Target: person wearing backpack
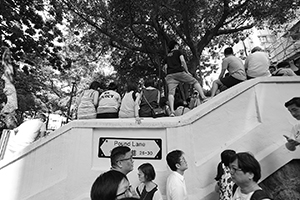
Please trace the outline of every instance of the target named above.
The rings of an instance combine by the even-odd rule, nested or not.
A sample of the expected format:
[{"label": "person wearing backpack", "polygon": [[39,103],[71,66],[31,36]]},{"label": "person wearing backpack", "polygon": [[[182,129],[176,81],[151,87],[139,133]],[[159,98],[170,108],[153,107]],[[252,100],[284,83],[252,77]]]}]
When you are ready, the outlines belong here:
[{"label": "person wearing backpack", "polygon": [[233,192],[233,196],[232,200],[271,200],[271,199],[268,195],[257,183],[261,177],[261,168],[259,163],[255,158],[254,156],[247,152],[236,153],[236,159],[232,162],[229,164],[230,168],[230,172],[233,180],[237,186],[238,187],[234,187]]}]

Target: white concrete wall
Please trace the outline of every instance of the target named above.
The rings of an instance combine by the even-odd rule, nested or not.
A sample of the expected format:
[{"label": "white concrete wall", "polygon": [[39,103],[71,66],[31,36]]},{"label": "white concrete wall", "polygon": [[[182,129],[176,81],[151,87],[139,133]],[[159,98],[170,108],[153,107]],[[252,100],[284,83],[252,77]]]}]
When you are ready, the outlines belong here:
[{"label": "white concrete wall", "polygon": [[300,77],[273,77],[269,78],[260,78],[242,83],[222,93],[183,116],[171,118],[144,119],[141,124],[137,124],[134,119],[117,119],[73,121],[46,137],[36,142],[24,150],[10,158],[0,161],[0,199],[11,200],[89,200],[90,188],[97,176],[110,168],[109,158],[98,158],[99,139],[105,137],[135,139],[161,139],[162,160],[134,159],[134,170],[128,176],[133,186],[138,184],[137,167],[144,162],[149,162],[153,164],[157,173],[156,180],[164,196],[166,179],[170,171],[166,164],[165,157],[168,152],[175,149],[182,149],[186,154],[189,168],[185,173],[187,188],[191,200],[202,199],[212,200],[216,198],[214,191],[216,168],[220,160],[219,156],[222,151],[229,148],[239,151],[251,151],[262,164],[262,178],[265,178],[294,158],[300,158],[300,149],[290,153],[284,146],[285,140],[283,134],[289,135],[292,125],[296,123],[283,104],[294,96],[300,96]]}]

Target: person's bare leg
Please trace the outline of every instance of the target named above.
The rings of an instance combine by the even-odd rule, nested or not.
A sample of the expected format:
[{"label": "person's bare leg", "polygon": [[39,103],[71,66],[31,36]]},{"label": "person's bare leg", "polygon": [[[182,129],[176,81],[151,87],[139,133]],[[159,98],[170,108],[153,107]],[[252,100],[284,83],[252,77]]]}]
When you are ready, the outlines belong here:
[{"label": "person's bare leg", "polygon": [[169,105],[171,113],[172,113],[176,112],[174,110],[174,95],[170,94],[168,96]]},{"label": "person's bare leg", "polygon": [[199,95],[201,98],[203,100],[207,98],[205,95],[201,86],[199,83],[195,83],[194,86],[194,87],[199,93]]},{"label": "person's bare leg", "polygon": [[219,86],[221,82],[218,80],[220,79],[216,80],[213,82],[213,83],[211,91],[211,97],[214,97],[215,96]]}]

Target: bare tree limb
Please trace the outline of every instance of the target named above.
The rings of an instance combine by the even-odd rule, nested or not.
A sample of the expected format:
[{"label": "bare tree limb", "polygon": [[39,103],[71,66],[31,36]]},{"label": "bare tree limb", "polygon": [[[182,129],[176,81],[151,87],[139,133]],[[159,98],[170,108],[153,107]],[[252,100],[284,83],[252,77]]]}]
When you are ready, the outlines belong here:
[{"label": "bare tree limb", "polygon": [[234,29],[230,29],[222,30],[220,29],[217,34],[218,35],[216,36],[221,35],[227,34],[234,33],[245,30],[249,29],[255,26],[255,23],[247,25]]}]

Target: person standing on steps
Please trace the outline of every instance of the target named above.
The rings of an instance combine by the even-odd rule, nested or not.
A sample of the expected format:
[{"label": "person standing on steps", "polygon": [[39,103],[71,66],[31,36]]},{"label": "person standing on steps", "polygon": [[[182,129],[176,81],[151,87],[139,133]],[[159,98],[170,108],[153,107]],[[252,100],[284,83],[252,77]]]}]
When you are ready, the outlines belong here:
[{"label": "person standing on steps", "polygon": [[184,57],[182,53],[179,49],[179,45],[175,40],[171,40],[168,46],[168,47],[170,51],[169,52],[165,60],[165,64],[163,68],[163,69],[167,74],[166,79],[165,77],[168,87],[168,99],[171,112],[170,116],[175,116],[174,112],[174,98],[176,87],[177,87],[179,83],[185,83],[192,84],[199,93],[200,97],[204,101],[207,99],[200,84],[191,74],[188,70],[186,62]]},{"label": "person standing on steps", "polygon": [[258,184],[258,182],[261,177],[261,168],[259,163],[252,154],[246,152],[236,153],[236,159],[229,164],[231,174],[233,181],[237,186],[233,188],[233,200],[272,200],[269,196]]},{"label": "person standing on steps", "polygon": [[188,196],[184,177],[184,172],[188,169],[188,165],[184,155],[184,152],[180,150],[175,150],[169,153],[168,153],[166,158],[168,166],[169,166],[172,171],[172,173],[168,176],[167,180],[166,191],[167,200],[188,200]]},{"label": "person standing on steps", "polygon": [[221,154],[221,161],[218,165],[217,170],[217,175],[214,179],[218,182],[217,183],[215,187],[215,191],[219,194],[219,200],[231,200],[233,195],[232,193],[233,189],[234,181],[233,183],[232,178],[230,172],[229,163],[235,160],[236,158],[236,153],[235,151],[230,149],[225,149]]},{"label": "person standing on steps", "polygon": [[[285,136],[287,140],[287,143],[285,144],[288,150],[292,151],[296,150],[296,146],[300,145],[300,123],[298,123],[294,125],[291,132],[291,137]],[[294,97],[285,103],[285,106],[294,118],[300,121],[300,97]]]},{"label": "person standing on steps", "polygon": [[113,149],[112,149],[110,157],[111,165],[111,170],[116,170],[121,172],[126,175],[133,170],[133,163],[134,163],[133,159],[132,150],[127,146],[118,146]]}]

